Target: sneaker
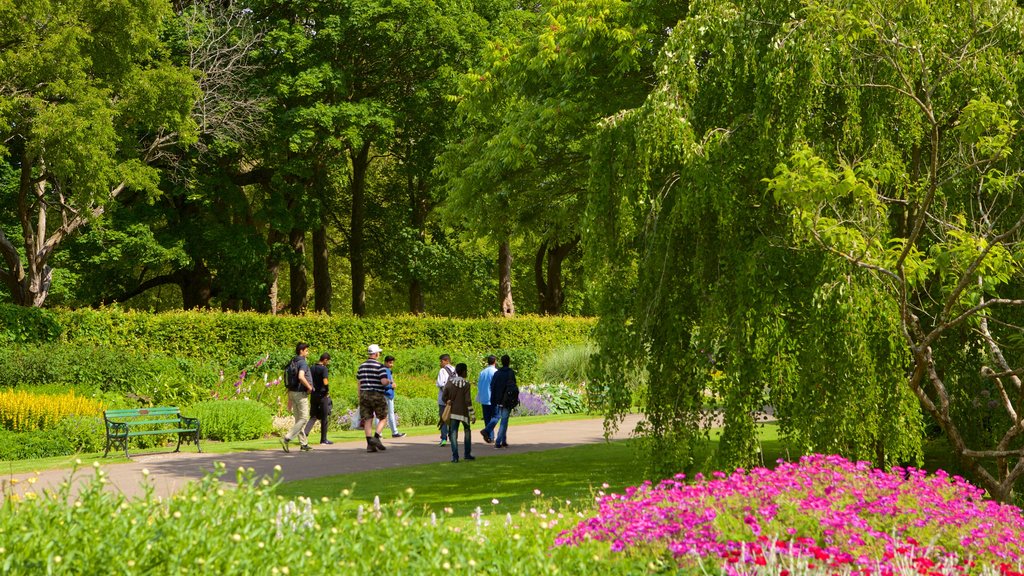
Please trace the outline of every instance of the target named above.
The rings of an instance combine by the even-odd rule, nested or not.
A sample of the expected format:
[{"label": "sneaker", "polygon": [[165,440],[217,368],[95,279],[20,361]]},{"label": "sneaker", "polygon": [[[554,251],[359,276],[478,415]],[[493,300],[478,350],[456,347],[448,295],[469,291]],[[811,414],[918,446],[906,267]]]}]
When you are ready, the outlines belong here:
[{"label": "sneaker", "polygon": [[395,438],[400,438],[406,436],[406,434],[404,433],[395,433],[390,437]]},{"label": "sneaker", "polygon": [[290,441],[282,437],[281,440],[281,444],[283,449],[286,453],[291,451],[290,450],[289,445]]},{"label": "sneaker", "polygon": [[453,457],[451,460],[452,463],[457,463],[459,462],[459,458],[457,457]]},{"label": "sneaker", "polygon": [[370,443],[367,446],[366,452],[370,453],[374,453],[379,452],[377,448],[374,444]]},{"label": "sneaker", "polygon": [[448,442],[447,440],[441,440],[439,444],[439,446],[447,446]]},{"label": "sneaker", "polygon": [[472,461],[476,459],[474,456],[468,455],[463,458],[468,461]]},{"label": "sneaker", "polygon": [[334,442],[330,440],[326,440],[319,443],[322,445],[333,445],[334,443]]},{"label": "sneaker", "polygon": [[480,433],[483,438],[485,442],[489,444],[493,442],[493,439],[490,434],[488,434],[486,430],[481,428]]},{"label": "sneaker", "polygon": [[372,442],[375,446],[377,450],[381,451],[385,451],[387,449],[386,448],[381,441],[380,438],[376,437],[372,439]]},{"label": "sneaker", "polygon": [[309,444],[304,444],[300,446],[300,450],[306,452],[312,451],[313,450]]}]

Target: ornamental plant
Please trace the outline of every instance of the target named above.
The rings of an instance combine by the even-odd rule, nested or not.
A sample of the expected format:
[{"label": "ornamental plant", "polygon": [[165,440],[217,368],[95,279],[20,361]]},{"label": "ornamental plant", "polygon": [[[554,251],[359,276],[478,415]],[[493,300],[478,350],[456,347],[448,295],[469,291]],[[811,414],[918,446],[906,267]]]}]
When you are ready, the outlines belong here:
[{"label": "ornamental plant", "polygon": [[873,469],[866,461],[853,463],[838,456],[810,455],[793,464],[780,461],[776,469],[737,470],[731,474],[715,472],[710,479],[698,474],[690,483],[680,474],[655,486],[649,483],[627,489],[624,494],[599,495],[596,514],[558,536],[557,546],[575,546],[590,541],[606,542],[612,550],[628,554],[647,554],[653,548],[675,559],[682,566],[722,564],[729,574],[758,573],[786,574],[795,567],[832,573],[889,574],[913,572],[951,574],[997,570],[1005,574],[1020,573],[1024,554],[1024,519],[1019,508],[985,499],[983,491],[959,477],[940,471],[931,476],[916,468]]},{"label": "ornamental plant", "polygon": [[23,391],[7,390],[0,393],[0,429],[19,431],[46,430],[51,428],[64,418],[71,416],[92,416],[101,414],[104,408],[102,402],[76,395],[73,390],[65,394],[53,395],[38,395]]}]

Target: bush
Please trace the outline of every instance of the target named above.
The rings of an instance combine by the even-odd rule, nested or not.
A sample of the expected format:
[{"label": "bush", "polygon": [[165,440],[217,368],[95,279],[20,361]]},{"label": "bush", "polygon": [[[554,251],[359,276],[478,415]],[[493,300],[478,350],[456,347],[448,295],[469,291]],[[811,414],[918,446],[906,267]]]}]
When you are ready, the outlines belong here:
[{"label": "bush", "polygon": [[[396,417],[399,427],[408,426],[435,425],[438,420],[438,406],[435,398],[431,399],[398,397],[395,400],[395,409]],[[356,430],[361,429],[357,406],[346,411],[335,411],[335,418],[336,426],[346,430]]]},{"label": "bush", "polygon": [[179,359],[156,353],[143,353],[102,346],[71,343],[0,348],[0,388],[12,388],[18,386],[56,386],[84,391],[87,395],[91,392],[118,392],[142,404],[187,405],[206,397],[203,392],[217,382],[217,372],[214,365],[198,361]]},{"label": "bush", "polygon": [[39,395],[24,391],[12,390],[0,391],[0,425],[3,429],[20,432],[38,430],[49,430],[59,421],[67,416],[100,414],[103,410],[102,403],[77,395],[73,391],[60,395]]},{"label": "bush", "polygon": [[0,460],[17,460],[43,458],[69,455],[74,453],[74,448],[68,439],[62,435],[46,430],[38,430],[27,432],[6,431],[0,431]]},{"label": "bush", "polygon": [[59,316],[47,310],[31,307],[25,307],[6,304],[0,304],[0,346],[18,343],[29,343],[52,342],[58,339],[61,331]]},{"label": "bush", "polygon": [[545,384],[527,385],[522,391],[538,395],[543,398],[551,414],[578,414],[587,412],[587,405],[582,387],[575,387],[565,384]]},{"label": "bush", "polygon": [[106,427],[102,417],[92,416],[70,416],[59,421],[54,428],[53,433],[63,437],[68,443],[73,453],[99,452],[104,449],[106,441]]},{"label": "bush", "polygon": [[188,416],[200,419],[201,438],[225,441],[249,440],[261,438],[268,435],[273,431],[272,414],[271,410],[262,404],[251,400],[219,400],[198,403],[183,412]]},{"label": "bush", "polygon": [[539,368],[538,375],[539,380],[543,382],[557,382],[580,383],[588,380],[588,369],[591,358],[598,350],[597,346],[591,342],[562,347],[552,351],[544,359]]},{"label": "bush", "polygon": [[550,409],[542,396],[525,391],[520,391],[519,397],[520,403],[514,410],[514,414],[521,416],[533,416],[546,415],[550,413]]}]

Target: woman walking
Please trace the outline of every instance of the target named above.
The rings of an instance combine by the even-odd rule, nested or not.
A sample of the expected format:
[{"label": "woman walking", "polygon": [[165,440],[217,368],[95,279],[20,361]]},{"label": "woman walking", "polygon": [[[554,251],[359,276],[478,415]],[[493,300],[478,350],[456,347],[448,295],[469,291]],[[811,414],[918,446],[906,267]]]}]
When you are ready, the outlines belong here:
[{"label": "woman walking", "polygon": [[459,423],[461,423],[465,434],[464,459],[470,461],[476,459],[471,454],[471,435],[470,424],[475,422],[475,418],[469,383],[466,379],[468,366],[464,363],[458,363],[455,369],[455,376],[451,377],[445,385],[442,395],[442,401],[446,404],[450,404],[449,439],[451,443],[452,451],[451,463],[459,463],[458,438]]}]

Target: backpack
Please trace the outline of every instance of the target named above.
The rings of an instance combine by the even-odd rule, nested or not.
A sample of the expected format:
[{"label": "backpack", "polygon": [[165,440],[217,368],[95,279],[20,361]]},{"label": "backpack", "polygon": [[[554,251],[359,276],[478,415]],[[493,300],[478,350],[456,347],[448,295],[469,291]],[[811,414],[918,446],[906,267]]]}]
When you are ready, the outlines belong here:
[{"label": "backpack", "polygon": [[514,410],[520,404],[519,397],[519,389],[516,383],[513,380],[506,385],[501,405],[510,411]]},{"label": "backpack", "polygon": [[284,378],[285,387],[290,391],[299,391],[300,383],[298,376],[299,364],[294,357],[285,367]]}]

